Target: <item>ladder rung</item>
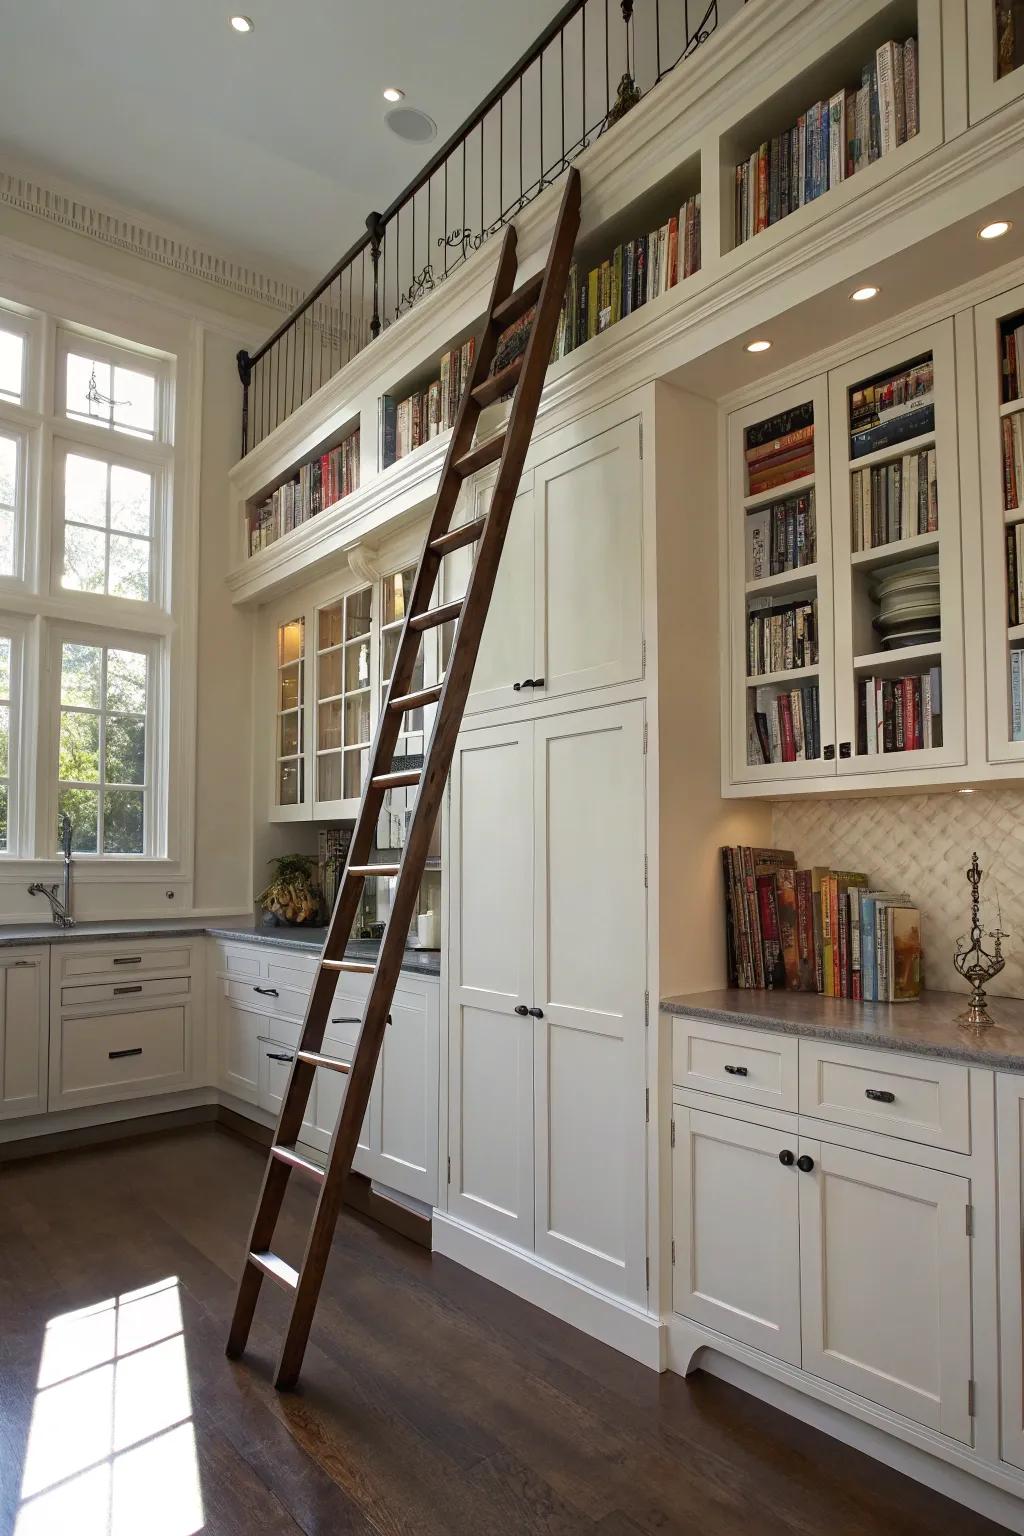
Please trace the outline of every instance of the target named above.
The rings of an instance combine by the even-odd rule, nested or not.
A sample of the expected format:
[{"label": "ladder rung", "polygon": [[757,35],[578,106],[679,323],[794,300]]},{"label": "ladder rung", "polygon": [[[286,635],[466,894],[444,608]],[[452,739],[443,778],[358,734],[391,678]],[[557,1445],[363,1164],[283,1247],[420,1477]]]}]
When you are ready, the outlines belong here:
[{"label": "ladder rung", "polygon": [[407,712],[436,702],[440,697],[443,690],[443,684],[436,684],[413,693],[395,698],[390,701],[391,710],[401,713]]},{"label": "ladder rung", "polygon": [[499,332],[505,329],[526,313],[538,301],[543,281],[544,273],[543,269],[523,284],[506,299],[496,305],[492,313],[492,324]]},{"label": "ladder rung", "polygon": [[370,963],[354,961],[328,959],[324,958],[321,962],[323,968],[331,971],[358,974],[373,974],[376,965]]},{"label": "ladder rung", "polygon": [[487,379],[473,390],[472,397],[482,409],[513,391],[517,384],[522,371],[525,355],[525,351],[497,373]]},{"label": "ladder rung", "polygon": [[431,541],[430,547],[436,554],[443,556],[481,537],[486,524],[486,516],[464,523]]},{"label": "ladder rung", "polygon": [[296,1290],[299,1282],[299,1272],[272,1252],[265,1252],[249,1252],[249,1262],[286,1290]]},{"label": "ladder rung", "polygon": [[424,631],[441,625],[459,616],[463,606],[463,599],[458,599],[409,618],[409,627],[416,631]]},{"label": "ladder rung", "polygon": [[344,1061],[340,1058],[333,1057],[320,1052],[299,1049],[296,1053],[298,1060],[317,1068],[323,1068],[346,1074],[351,1071],[351,1063]]},{"label": "ladder rung", "polygon": [[384,790],[417,785],[421,778],[421,769],[410,769],[386,773],[374,776],[371,782],[372,787],[379,790]]},{"label": "ladder rung", "polygon": [[322,1183],[325,1177],[325,1169],[315,1162],[299,1153],[292,1147],[280,1145],[274,1145],[271,1150],[272,1157],[306,1175],[318,1183]]},{"label": "ladder rung", "polygon": [[505,440],[506,433],[501,431],[471,450],[452,465],[453,472],[464,479],[497,460],[501,455]]},{"label": "ladder rung", "polygon": [[397,875],[401,866],[397,864],[377,864],[350,866],[347,871],[348,875],[362,878],[389,877]]}]

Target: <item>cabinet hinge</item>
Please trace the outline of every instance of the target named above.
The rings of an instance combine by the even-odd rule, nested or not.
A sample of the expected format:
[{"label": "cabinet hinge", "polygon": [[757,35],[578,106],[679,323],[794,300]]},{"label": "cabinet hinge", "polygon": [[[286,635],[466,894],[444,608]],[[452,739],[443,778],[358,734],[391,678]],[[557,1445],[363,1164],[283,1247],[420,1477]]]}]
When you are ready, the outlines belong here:
[{"label": "cabinet hinge", "polygon": [[451,1159],[450,1154],[447,1159],[447,1181],[450,1186],[451,1180]]},{"label": "cabinet hinge", "polygon": [[674,1238],[671,1242],[671,1262],[673,1266],[675,1266],[676,1260],[676,1246]]},{"label": "cabinet hinge", "polygon": [[645,1266],[646,1288],[648,1292],[650,1288],[650,1260],[648,1255],[645,1260]]},{"label": "cabinet hinge", "polygon": [[650,1101],[649,1089],[645,1089],[645,1120],[648,1124],[650,1117],[649,1112],[650,1106],[649,1099]]},{"label": "cabinet hinge", "polygon": [[974,1233],[973,1224],[973,1205],[967,1204],[965,1208],[965,1229],[967,1237],[973,1237]]},{"label": "cabinet hinge", "polygon": [[670,1145],[673,1149],[676,1144],[676,1130],[674,1118],[670,1123]]},{"label": "cabinet hinge", "polygon": [[971,1418],[975,1417],[975,1384],[974,1379],[970,1379],[968,1383],[968,1416]]},{"label": "cabinet hinge", "polygon": [[644,1003],[644,1018],[645,1028],[649,1027],[649,991],[645,990]]},{"label": "cabinet hinge", "polygon": [[[648,752],[648,724],[645,720],[643,730],[643,752],[646,756]],[[644,648],[644,656],[645,654],[645,646]]]},{"label": "cabinet hinge", "polygon": [[639,456],[642,461],[644,456],[643,449],[644,436],[643,429],[643,423],[642,420],[639,424]]},{"label": "cabinet hinge", "polygon": [[[641,667],[642,677],[646,672],[646,658],[647,648],[646,639],[642,639],[642,644]],[[645,723],[645,752],[646,750],[646,739],[647,729]]]},{"label": "cabinet hinge", "polygon": [[644,886],[647,890],[649,881],[649,860],[647,855],[645,855],[644,862]]}]

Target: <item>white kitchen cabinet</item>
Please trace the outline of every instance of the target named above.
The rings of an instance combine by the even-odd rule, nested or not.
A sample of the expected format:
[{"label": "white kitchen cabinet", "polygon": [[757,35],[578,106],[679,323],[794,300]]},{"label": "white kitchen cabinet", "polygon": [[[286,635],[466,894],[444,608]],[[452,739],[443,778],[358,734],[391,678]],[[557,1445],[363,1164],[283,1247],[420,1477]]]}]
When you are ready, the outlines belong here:
[{"label": "white kitchen cabinet", "polygon": [[258,1096],[258,1036],[269,1032],[270,1020],[238,1004],[227,994],[227,984],[222,982],[218,984],[217,1009],[217,1054],[219,1086],[243,1101],[256,1104]]},{"label": "white kitchen cabinet", "polygon": [[[295,1047],[261,1035],[257,1038],[257,1081],[258,1085],[257,1102],[260,1108],[274,1115],[279,1116],[293,1061]],[[314,1130],[318,1095],[318,1084],[315,1075],[298,1140],[310,1141],[310,1133]]]},{"label": "white kitchen cabinet", "polygon": [[948,1436],[971,1444],[971,1272],[967,1212],[970,1201],[970,1180],[950,1173],[848,1148],[801,1138],[800,1159],[814,1164],[799,1173],[803,1369]]},{"label": "white kitchen cabinet", "polygon": [[673,1207],[676,1259],[673,1275],[673,1304],[675,1311],[798,1367],[801,1359],[799,1213],[799,1173],[795,1166],[798,1144],[796,1116],[784,1131],[744,1122],[723,1111],[713,1113],[677,1106],[674,1112]]},{"label": "white kitchen cabinet", "polygon": [[996,1075],[996,1099],[998,1151],[998,1222],[999,1327],[1001,1370],[1001,1456],[1015,1467],[1024,1470],[1024,1075],[1001,1073]]},{"label": "white kitchen cabinet", "polygon": [[59,1010],[51,1041],[48,1107],[52,1110],[106,1103],[172,1091],[189,1085],[192,1075],[192,1004],[184,989],[182,995],[108,1009],[101,1005]]},{"label": "white kitchen cabinet", "polygon": [[22,950],[8,949],[0,952],[0,1119],[40,1113],[46,1110],[47,1090],[49,957],[47,948],[27,948]]},{"label": "white kitchen cabinet", "polygon": [[455,757],[450,825],[451,882],[449,1087],[450,1215],[538,1254],[543,1260],[615,1294],[639,1301],[646,1295],[644,1202],[635,1195],[645,1181],[645,1075],[644,1022],[646,927],[643,703],[638,702],[464,732]]},{"label": "white kitchen cabinet", "polygon": [[[634,417],[581,442],[564,431],[539,441],[530,452],[515,503],[467,708],[467,715],[639,680],[644,674],[643,601],[643,513],[640,420]],[[468,558],[445,572],[447,598],[458,595],[465,589]],[[475,492],[472,516],[486,513],[494,477],[482,481]]]}]

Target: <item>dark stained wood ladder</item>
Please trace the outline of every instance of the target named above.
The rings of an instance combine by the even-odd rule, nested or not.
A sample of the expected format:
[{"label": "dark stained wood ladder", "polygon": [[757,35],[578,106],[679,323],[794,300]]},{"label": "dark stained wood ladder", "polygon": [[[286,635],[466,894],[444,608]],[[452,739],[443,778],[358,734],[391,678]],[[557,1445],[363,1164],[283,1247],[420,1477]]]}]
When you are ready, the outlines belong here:
[{"label": "dark stained wood ladder", "polygon": [[[245,1349],[263,1277],[268,1276],[294,1297],[274,1382],[280,1390],[292,1390],[298,1379],[341,1204],[369,1097],[434,826],[439,812],[557,328],[580,217],[580,173],[569,172],[545,269],[516,289],[516,230],[510,225],[503,236],[486,318],[453,430],[424,547],[413,584],[387,698],[380,717],[350,851],[315,978],[261,1188],[229,1334],[226,1354],[235,1359]],[[295,1148],[317,1068],[348,1073],[347,1091],[322,1169]],[[375,965],[344,960],[364,880],[398,872],[393,902]],[[298,1271],[270,1250],[289,1177],[294,1170],[315,1181],[320,1189],[301,1264]],[[339,972],[373,975],[351,1064],[324,1055],[322,1049]],[[419,785],[400,866],[373,866],[369,859],[384,795],[394,786]],[[457,626],[443,683],[435,687],[409,692],[423,631],[454,619]],[[435,701],[439,705],[421,770],[394,772],[391,767],[404,713]],[[476,557],[464,599],[431,609],[431,596],[445,555],[472,542],[477,544]],[[501,461],[486,517],[450,528],[463,479],[496,459]],[[536,305],[524,356],[492,379],[489,374],[500,333]],[[481,411],[500,394],[516,390],[505,430],[473,448],[473,438]]]}]

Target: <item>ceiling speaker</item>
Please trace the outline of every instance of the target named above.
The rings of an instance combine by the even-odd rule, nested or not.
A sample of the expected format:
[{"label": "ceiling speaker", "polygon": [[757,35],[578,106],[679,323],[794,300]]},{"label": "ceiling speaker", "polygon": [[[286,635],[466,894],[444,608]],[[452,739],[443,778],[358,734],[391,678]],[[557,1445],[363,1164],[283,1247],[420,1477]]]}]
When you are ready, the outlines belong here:
[{"label": "ceiling speaker", "polygon": [[425,143],[436,137],[438,127],[429,116],[417,109],[406,107],[398,107],[385,114],[385,121],[392,132],[405,141],[416,143]]}]

